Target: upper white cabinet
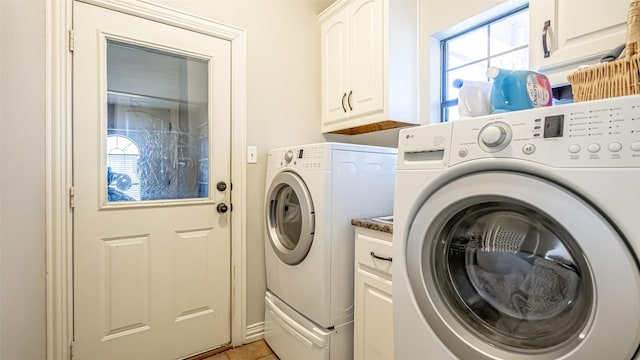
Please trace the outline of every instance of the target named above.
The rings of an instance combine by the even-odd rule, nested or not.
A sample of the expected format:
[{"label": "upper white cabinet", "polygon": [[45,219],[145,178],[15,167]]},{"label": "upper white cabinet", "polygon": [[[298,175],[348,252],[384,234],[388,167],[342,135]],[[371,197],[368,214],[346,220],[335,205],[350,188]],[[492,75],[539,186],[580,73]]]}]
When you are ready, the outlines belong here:
[{"label": "upper white cabinet", "polygon": [[321,81],[322,131],[345,134],[355,134],[409,125],[418,123],[418,52],[418,21],[417,0],[339,0],[319,15],[321,26]]},{"label": "upper white cabinet", "polygon": [[597,63],[604,54],[616,47],[625,43],[627,15],[630,0],[596,0],[588,1],[566,0],[531,0],[529,4],[530,14],[530,67],[548,75],[553,84],[567,83],[566,76],[569,72],[573,71],[581,64]]}]

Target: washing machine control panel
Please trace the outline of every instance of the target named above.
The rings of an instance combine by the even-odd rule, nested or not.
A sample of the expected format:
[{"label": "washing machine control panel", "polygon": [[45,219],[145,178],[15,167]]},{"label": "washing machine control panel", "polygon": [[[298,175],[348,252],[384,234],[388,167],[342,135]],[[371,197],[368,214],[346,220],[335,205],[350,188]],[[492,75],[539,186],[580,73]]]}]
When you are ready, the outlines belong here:
[{"label": "washing machine control panel", "polygon": [[512,158],[538,162],[549,166],[566,167],[640,167],[640,95],[547,107],[522,111],[504,113],[401,130],[399,142],[399,166],[404,161],[408,164],[412,162],[440,161],[442,166],[449,166],[471,160],[483,158]]},{"label": "washing machine control panel", "polygon": [[291,168],[295,169],[322,170],[327,168],[328,164],[328,159],[327,147],[319,145],[315,146],[305,145],[305,146],[286,148],[273,151],[269,153],[269,162],[268,166],[270,169]]}]

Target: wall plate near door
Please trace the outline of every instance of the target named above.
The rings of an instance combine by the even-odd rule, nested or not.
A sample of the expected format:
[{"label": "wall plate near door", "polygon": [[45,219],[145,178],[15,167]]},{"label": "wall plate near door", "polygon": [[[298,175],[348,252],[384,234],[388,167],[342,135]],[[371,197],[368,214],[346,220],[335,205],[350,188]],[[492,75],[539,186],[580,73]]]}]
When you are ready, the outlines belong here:
[{"label": "wall plate near door", "polygon": [[255,146],[248,146],[247,149],[247,163],[257,163],[257,147]]}]

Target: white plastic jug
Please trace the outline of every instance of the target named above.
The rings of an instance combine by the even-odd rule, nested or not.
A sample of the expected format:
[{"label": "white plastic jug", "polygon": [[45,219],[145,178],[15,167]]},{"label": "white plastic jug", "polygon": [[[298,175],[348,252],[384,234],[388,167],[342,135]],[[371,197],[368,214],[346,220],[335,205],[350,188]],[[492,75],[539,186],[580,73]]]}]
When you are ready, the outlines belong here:
[{"label": "white plastic jug", "polygon": [[473,81],[469,80],[455,79],[453,82],[453,87],[459,89],[458,102],[458,107],[459,115],[463,118],[474,117],[491,114],[492,111],[490,93],[491,89],[491,83],[487,81]]}]

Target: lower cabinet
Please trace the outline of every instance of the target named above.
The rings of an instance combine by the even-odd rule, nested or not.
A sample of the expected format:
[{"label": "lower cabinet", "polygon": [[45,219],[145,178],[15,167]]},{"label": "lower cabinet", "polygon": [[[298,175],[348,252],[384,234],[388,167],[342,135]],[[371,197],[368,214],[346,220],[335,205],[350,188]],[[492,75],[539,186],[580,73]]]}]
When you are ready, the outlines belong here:
[{"label": "lower cabinet", "polygon": [[388,360],[393,359],[393,330],[392,307],[392,264],[391,260],[392,248],[392,234],[365,228],[356,227],[354,298],[354,360]]}]

